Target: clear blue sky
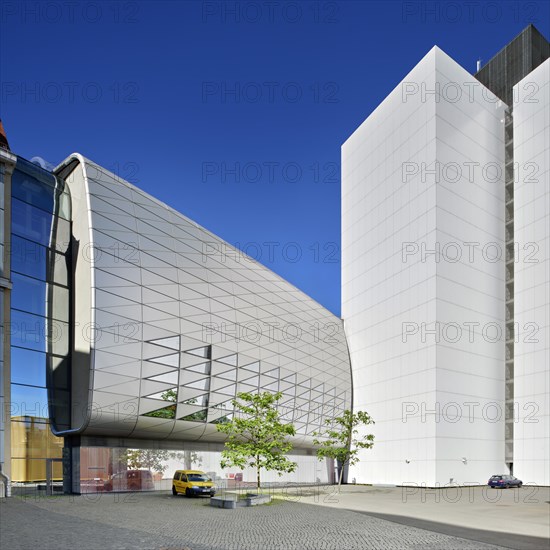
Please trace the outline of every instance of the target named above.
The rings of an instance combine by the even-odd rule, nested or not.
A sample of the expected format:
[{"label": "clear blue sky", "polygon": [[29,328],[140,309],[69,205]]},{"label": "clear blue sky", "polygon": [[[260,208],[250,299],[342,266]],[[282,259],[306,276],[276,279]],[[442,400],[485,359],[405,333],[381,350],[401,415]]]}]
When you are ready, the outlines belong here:
[{"label": "clear blue sky", "polygon": [[24,157],[40,156],[55,164],[74,150],[113,170],[230,242],[240,246],[335,313],[340,313],[340,145],[434,44],[472,72],[478,58],[488,60],[531,21],[549,37],[550,2],[437,2],[305,1],[167,2],[104,1],[68,2],[61,0],[18,2],[6,0],[0,4],[1,115],[13,150]]}]

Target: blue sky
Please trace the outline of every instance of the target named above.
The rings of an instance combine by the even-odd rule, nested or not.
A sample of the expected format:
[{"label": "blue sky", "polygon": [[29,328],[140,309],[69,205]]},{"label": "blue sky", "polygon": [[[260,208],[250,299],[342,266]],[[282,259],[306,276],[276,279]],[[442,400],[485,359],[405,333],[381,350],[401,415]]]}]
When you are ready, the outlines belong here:
[{"label": "blue sky", "polygon": [[75,150],[112,170],[249,253],[337,314],[340,308],[340,145],[434,44],[441,48],[468,70],[474,72],[477,58],[488,60],[531,21],[548,37],[550,24],[550,2],[422,2],[312,1],[154,1],[18,2],[6,0],[0,5],[0,66],[2,118],[13,150],[24,157],[40,156],[55,164]]}]

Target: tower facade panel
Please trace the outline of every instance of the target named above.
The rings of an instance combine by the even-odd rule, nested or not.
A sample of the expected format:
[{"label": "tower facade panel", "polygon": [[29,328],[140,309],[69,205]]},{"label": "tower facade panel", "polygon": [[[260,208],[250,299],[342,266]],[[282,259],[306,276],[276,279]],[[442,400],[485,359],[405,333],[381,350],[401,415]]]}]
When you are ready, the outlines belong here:
[{"label": "tower facade panel", "polygon": [[517,100],[514,106],[514,159],[516,176],[514,186],[514,213],[516,258],[514,264],[514,315],[515,319],[514,372],[514,473],[526,482],[550,486],[550,243],[550,59],[546,61],[513,87]]},{"label": "tower facade panel", "polygon": [[504,146],[504,104],[437,47],[433,48],[345,143],[342,149],[343,180],[342,199],[342,312],[351,355],[354,386],[354,408],[367,410],[375,420],[375,447],[364,454],[349,476],[375,483],[425,483],[430,486],[452,482],[485,482],[492,473],[503,469],[504,445],[504,343]]}]

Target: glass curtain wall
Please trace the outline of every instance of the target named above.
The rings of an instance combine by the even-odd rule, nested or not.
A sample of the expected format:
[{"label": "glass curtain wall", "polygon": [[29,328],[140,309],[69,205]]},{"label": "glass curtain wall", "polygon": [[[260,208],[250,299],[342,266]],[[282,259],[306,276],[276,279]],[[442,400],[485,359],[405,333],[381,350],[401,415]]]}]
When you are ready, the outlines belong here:
[{"label": "glass curtain wall", "polygon": [[[12,177],[11,244],[12,295],[10,336],[11,346],[11,413],[12,479],[15,484],[40,484],[46,480],[46,460],[62,458],[63,439],[53,435],[50,428],[47,377],[54,367],[68,363],[69,323],[69,281],[70,201],[61,181],[48,172],[19,157]],[[52,480],[62,482],[61,461],[52,462]],[[66,391],[68,396],[68,379],[65,379]]]}]

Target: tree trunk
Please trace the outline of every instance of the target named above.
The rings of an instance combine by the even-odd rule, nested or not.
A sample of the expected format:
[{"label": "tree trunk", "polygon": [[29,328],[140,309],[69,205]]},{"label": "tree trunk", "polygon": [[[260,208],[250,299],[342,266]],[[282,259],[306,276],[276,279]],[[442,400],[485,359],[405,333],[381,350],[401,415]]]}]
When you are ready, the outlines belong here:
[{"label": "tree trunk", "polygon": [[260,489],[260,463],[259,456],[257,456],[256,466],[257,470],[257,491],[259,495]]},{"label": "tree trunk", "polygon": [[340,492],[341,485],[343,477],[344,469],[345,465],[343,462],[340,469],[340,473],[338,481],[338,492]]}]

